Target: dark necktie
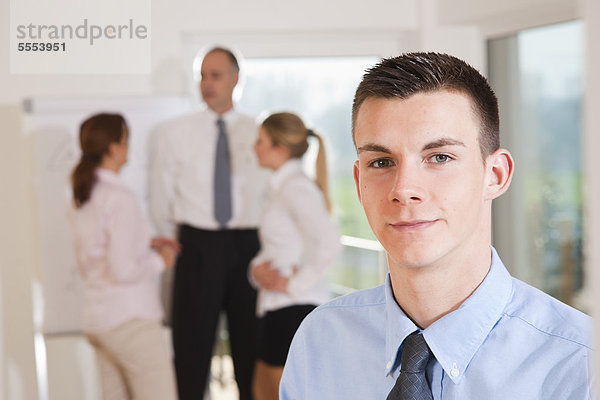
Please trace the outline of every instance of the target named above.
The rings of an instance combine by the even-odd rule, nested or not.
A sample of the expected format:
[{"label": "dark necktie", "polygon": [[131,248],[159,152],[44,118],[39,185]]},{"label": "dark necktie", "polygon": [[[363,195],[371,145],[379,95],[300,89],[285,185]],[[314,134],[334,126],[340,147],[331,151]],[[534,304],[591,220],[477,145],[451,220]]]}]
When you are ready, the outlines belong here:
[{"label": "dark necktie", "polygon": [[222,118],[217,119],[218,133],[218,137],[216,149],[216,154],[214,176],[214,211],[215,217],[222,227],[231,219],[232,212],[231,197],[231,171],[228,141],[225,131],[225,124]]},{"label": "dark necktie", "polygon": [[388,396],[386,400],[431,400],[433,399],[431,390],[427,382],[425,370],[431,354],[423,335],[415,332],[404,339],[401,360],[401,371],[394,386]]}]

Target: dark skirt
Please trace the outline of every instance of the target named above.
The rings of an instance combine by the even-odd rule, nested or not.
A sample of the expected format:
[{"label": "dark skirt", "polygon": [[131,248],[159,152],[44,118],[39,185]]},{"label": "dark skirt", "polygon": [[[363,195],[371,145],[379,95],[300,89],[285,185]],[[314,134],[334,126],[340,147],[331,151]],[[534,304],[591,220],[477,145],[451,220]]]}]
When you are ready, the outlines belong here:
[{"label": "dark skirt", "polygon": [[311,305],[297,305],[267,312],[263,317],[258,319],[258,330],[257,334],[258,346],[258,359],[263,361],[272,366],[284,366],[287,357],[288,351],[295,333],[302,321],[317,306]]}]

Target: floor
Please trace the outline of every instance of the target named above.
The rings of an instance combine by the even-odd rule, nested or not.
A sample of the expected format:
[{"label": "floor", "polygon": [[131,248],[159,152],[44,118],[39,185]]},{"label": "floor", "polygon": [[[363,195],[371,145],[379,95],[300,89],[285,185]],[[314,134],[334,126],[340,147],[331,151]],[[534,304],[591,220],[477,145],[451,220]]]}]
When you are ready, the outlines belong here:
[{"label": "floor", "polygon": [[238,390],[234,379],[232,358],[228,355],[215,355],[213,358],[211,368],[211,373],[210,392],[205,398],[205,400],[238,400]]}]

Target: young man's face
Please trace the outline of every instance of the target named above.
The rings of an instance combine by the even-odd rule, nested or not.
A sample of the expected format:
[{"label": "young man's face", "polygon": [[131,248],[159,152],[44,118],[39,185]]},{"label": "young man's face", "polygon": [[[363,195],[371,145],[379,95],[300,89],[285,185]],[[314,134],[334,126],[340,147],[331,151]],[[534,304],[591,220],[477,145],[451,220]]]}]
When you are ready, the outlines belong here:
[{"label": "young man's face", "polygon": [[221,51],[216,51],[207,54],[203,60],[201,68],[201,77],[200,88],[203,99],[209,108],[217,112],[221,112],[225,111],[230,107],[232,100],[232,93],[238,81],[238,75],[235,71],[227,54]]},{"label": "young man's face", "polygon": [[468,257],[470,251],[489,245],[491,199],[499,194],[491,191],[495,178],[490,165],[484,164],[478,141],[480,125],[472,110],[469,98],[459,93],[442,91],[425,94],[416,94],[405,100],[369,98],[361,105],[356,118],[354,134],[359,159],[353,167],[359,197],[373,231],[388,253],[390,263],[403,267],[422,267],[442,262],[450,257]]}]

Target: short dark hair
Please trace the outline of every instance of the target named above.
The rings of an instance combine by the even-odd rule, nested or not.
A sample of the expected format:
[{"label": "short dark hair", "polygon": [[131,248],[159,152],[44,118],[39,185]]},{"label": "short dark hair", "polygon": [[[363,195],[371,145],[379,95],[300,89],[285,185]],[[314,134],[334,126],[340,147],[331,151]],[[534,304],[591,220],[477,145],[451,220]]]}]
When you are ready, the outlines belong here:
[{"label": "short dark hair", "polygon": [[416,52],[401,55],[397,57],[385,59],[373,67],[367,70],[355,93],[352,110],[352,130],[353,142],[357,116],[361,106],[367,98],[406,99],[417,93],[427,93],[444,90],[462,93],[471,99],[473,109],[481,124],[479,139],[481,153],[484,159],[499,148],[499,126],[498,101],[487,80],[474,68],[462,60],[450,55],[431,52]]},{"label": "short dark hair", "polygon": [[238,74],[240,69],[238,61],[234,53],[230,50],[226,48],[222,47],[214,47],[208,51],[205,55],[205,57],[210,54],[217,52],[221,52],[223,53],[228,57],[235,72]]}]

